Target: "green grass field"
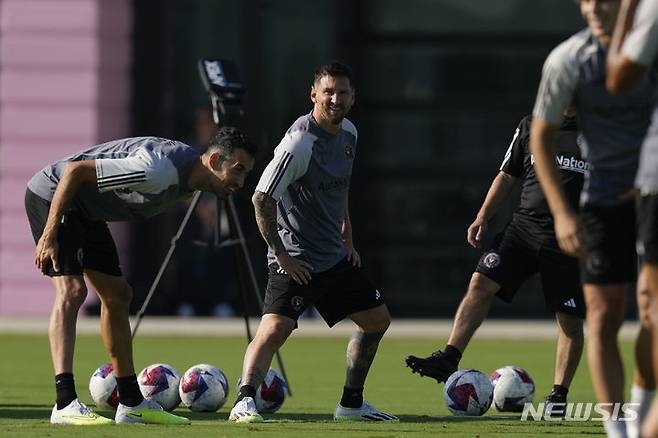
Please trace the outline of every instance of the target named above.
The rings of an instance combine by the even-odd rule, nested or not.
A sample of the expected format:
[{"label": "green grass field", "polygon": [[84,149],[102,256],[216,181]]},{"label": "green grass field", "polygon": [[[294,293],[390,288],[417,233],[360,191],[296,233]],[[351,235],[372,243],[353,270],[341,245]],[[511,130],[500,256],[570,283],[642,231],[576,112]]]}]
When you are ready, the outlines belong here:
[{"label": "green grass field", "polygon": [[[348,437],[416,437],[444,434],[448,436],[527,437],[547,435],[554,437],[604,434],[601,422],[520,422],[517,417],[498,413],[493,408],[482,418],[453,418],[443,404],[442,385],[410,373],[402,361],[407,353],[429,353],[437,346],[429,340],[399,339],[384,339],[366,385],[365,397],[382,410],[398,415],[401,419],[400,424],[336,424],[331,416],[342,391],[346,339],[291,338],[282,351],[293,394],[278,413],[268,417],[265,423],[254,425],[229,424],[226,420],[235,395],[234,385],[239,375],[245,339],[214,337],[138,337],[134,345],[137,370],[154,362],[170,363],[182,373],[192,365],[202,362],[214,364],[225,372],[232,385],[228,403],[216,414],[193,413],[182,407],[175,412],[191,417],[192,426],[121,426],[85,427],[51,426],[48,421],[54,398],[53,380],[46,336],[0,335],[0,436],[23,437],[65,437],[78,435],[88,437],[221,437],[225,436],[292,437],[339,436]],[[460,366],[479,369],[487,374],[500,366],[513,364],[528,369],[537,384],[536,401],[541,401],[550,389],[552,382],[554,343],[545,341],[473,341]],[[91,403],[87,388],[90,373],[107,358],[98,336],[80,336],[77,343],[75,370],[78,392],[83,401]],[[594,398],[584,357],[570,392],[570,402],[594,402]],[[623,350],[628,374],[631,362],[631,343],[624,343]]]}]

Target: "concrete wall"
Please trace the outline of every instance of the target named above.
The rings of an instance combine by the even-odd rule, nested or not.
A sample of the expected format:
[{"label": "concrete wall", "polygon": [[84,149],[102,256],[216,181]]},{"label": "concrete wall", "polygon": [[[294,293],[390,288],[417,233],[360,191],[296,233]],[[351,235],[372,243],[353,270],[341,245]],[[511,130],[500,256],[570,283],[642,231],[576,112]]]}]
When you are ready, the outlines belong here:
[{"label": "concrete wall", "polygon": [[[90,145],[129,134],[132,3],[127,0],[0,0],[0,315],[46,315],[54,298],[50,281],[34,268],[34,245],[24,211],[23,200],[26,183],[33,174],[50,162]],[[114,231],[121,249],[126,231],[115,227]]]}]

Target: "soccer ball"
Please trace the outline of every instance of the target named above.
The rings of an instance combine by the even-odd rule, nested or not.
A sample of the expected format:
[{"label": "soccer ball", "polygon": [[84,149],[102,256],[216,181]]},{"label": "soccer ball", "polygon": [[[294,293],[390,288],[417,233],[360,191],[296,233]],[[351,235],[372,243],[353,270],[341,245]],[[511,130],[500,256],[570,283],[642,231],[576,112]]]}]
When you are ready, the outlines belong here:
[{"label": "soccer ball", "polygon": [[491,404],[493,396],[493,388],[491,383],[487,377],[481,372],[473,369],[461,369],[452,374],[446,382],[444,389],[444,397],[446,405],[453,414],[459,416],[478,416],[482,415],[487,411]]},{"label": "soccer ball", "polygon": [[138,381],[141,392],[144,397],[156,401],[164,409],[168,411],[175,409],[181,402],[178,389],[180,379],[180,375],[176,369],[167,364],[157,363],[146,367],[140,373],[138,377]]},{"label": "soccer ball", "polygon": [[490,381],[494,387],[493,402],[497,410],[501,412],[522,412],[525,403],[530,403],[534,400],[535,386],[533,380],[527,372],[522,368],[510,366],[505,366],[494,371],[490,376]]},{"label": "soccer ball", "polygon": [[116,409],[119,403],[119,399],[118,395],[116,377],[111,363],[107,363],[97,368],[91,376],[89,384],[89,390],[91,397],[95,404],[100,409]]},{"label": "soccer ball", "polygon": [[[255,400],[256,407],[259,413],[274,413],[283,405],[287,391],[287,384],[284,378],[280,372],[270,367],[263,382],[257,390]],[[237,385],[238,391],[241,386],[241,378],[240,378]]]},{"label": "soccer ball", "polygon": [[179,386],[179,394],[183,404],[193,411],[206,412],[212,412],[216,411],[222,407],[226,401],[229,390],[228,383],[226,378],[222,371],[212,365],[206,364],[198,364],[188,369],[182,377]]}]

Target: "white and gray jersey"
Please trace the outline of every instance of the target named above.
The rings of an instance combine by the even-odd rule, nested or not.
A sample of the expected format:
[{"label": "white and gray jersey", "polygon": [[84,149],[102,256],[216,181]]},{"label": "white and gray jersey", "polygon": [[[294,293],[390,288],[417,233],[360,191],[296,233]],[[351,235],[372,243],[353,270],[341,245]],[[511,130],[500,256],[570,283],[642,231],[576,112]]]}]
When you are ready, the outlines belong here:
[{"label": "white and gray jersey", "polygon": [[[303,258],[311,264],[314,272],[322,272],[332,267],[346,256],[346,249],[341,237],[341,231],[347,204],[352,168],[356,150],[357,134],[355,126],[348,119],[343,119],[341,128],[335,136],[323,131],[310,114],[297,118],[274,151],[274,156],[259,180],[256,190],[269,195],[277,201],[277,217],[279,234],[286,249],[290,255]],[[271,247],[268,252],[268,264],[276,261]]]},{"label": "white and gray jersey", "polygon": [[80,211],[92,220],[115,221],[123,221],[147,218],[156,215],[192,193],[187,185],[191,168],[202,153],[193,147],[177,141],[154,137],[136,137],[111,141],[74,154],[47,166],[32,177],[28,184],[28,189],[45,200],[51,201],[66,164],[74,161],[95,160],[97,184],[82,184],[75,196],[72,207]]},{"label": "white and gray jersey", "polygon": [[606,50],[593,36],[589,28],[574,35],[554,49],[545,62],[533,114],[534,116],[554,125],[560,125],[563,112],[572,101],[577,109],[578,124],[583,134],[584,140],[581,144],[582,157],[590,164],[581,196],[581,202],[596,205],[613,205],[623,202],[621,196],[632,190],[638,163],[640,147],[650,121],[652,84],[647,75],[629,96],[613,96],[608,93],[605,83]]},{"label": "white and gray jersey", "polygon": [[[654,79],[654,86],[658,80],[658,0],[641,0],[637,9],[633,25],[627,36],[621,52],[630,60],[646,67]],[[658,192],[658,87],[654,87],[653,113],[651,125],[644,140],[640,156],[640,162],[635,185],[643,191]]]}]

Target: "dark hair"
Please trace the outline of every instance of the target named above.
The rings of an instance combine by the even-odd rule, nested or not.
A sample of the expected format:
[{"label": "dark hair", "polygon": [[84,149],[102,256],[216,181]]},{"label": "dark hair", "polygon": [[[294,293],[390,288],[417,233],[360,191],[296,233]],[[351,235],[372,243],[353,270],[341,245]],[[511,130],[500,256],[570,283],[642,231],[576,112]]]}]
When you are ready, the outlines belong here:
[{"label": "dark hair", "polygon": [[256,144],[249,141],[245,134],[236,127],[225,126],[217,130],[210,140],[208,151],[215,149],[219,151],[223,160],[228,158],[232,154],[234,150],[239,148],[244,150],[254,158],[259,150]]},{"label": "dark hair", "polygon": [[349,81],[351,86],[353,87],[352,76],[352,71],[350,67],[338,61],[332,61],[328,63],[321,66],[315,71],[314,75],[313,84],[317,84],[323,76],[341,77],[339,76],[346,77]]}]

